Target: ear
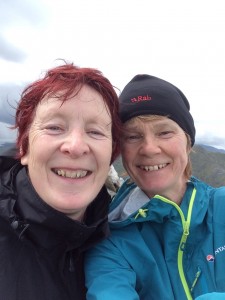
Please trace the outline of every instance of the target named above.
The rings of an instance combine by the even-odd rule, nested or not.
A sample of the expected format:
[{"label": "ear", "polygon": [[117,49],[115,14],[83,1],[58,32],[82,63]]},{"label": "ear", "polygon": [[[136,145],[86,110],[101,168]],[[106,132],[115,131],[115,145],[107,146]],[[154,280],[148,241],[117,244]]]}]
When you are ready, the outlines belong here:
[{"label": "ear", "polygon": [[21,145],[19,151],[21,158],[23,155],[23,150]]},{"label": "ear", "polygon": [[190,155],[190,154],[193,150],[192,151],[192,147],[188,147],[187,150],[187,154]]},{"label": "ear", "polygon": [[193,150],[192,149],[191,140],[189,135],[185,133],[187,140],[187,154],[190,155],[190,154]]},{"label": "ear", "polygon": [[[29,156],[28,152],[22,156],[21,157],[20,161],[22,165],[28,165],[28,156]],[[21,155],[21,150],[20,153]],[[23,154],[23,151],[22,152]]]}]

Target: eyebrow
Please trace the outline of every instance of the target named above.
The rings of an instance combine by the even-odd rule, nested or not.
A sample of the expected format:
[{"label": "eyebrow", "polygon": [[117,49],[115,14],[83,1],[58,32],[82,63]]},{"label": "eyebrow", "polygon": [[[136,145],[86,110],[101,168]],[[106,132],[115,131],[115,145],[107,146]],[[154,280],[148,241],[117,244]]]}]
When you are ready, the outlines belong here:
[{"label": "eyebrow", "polygon": [[[147,124],[149,123],[156,128],[161,128],[166,126],[175,127],[173,123],[168,122],[167,118],[166,120],[157,120],[153,122],[149,121],[143,122],[143,124]],[[135,131],[141,130],[140,129],[140,128],[139,124],[134,124],[130,123],[132,124],[128,124],[123,127],[124,130]],[[140,124],[142,124],[141,122]]]},{"label": "eyebrow", "polygon": [[[88,122],[90,124],[101,126],[107,128],[107,130],[111,130],[110,126],[112,126],[112,120],[104,120],[104,119],[100,117],[97,118],[93,116],[89,119],[85,121]],[[42,114],[41,119],[43,122],[47,122],[50,121],[53,117],[53,119],[57,118],[62,119],[64,118],[64,114],[62,113],[58,110],[50,110],[43,116]]]},{"label": "eyebrow", "polygon": [[44,114],[39,115],[39,118],[41,118],[41,120],[46,122],[47,121],[51,120],[53,118],[62,118],[63,116],[63,114],[61,113],[57,110],[58,111],[54,110],[49,110],[44,112],[46,113],[43,115]]}]

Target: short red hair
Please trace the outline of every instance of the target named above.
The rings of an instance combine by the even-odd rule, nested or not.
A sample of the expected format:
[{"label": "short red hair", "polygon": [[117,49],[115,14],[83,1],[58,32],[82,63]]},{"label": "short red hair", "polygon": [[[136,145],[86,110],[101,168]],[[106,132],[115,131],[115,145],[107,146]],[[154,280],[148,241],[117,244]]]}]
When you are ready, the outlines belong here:
[{"label": "short red hair", "polygon": [[83,85],[88,85],[98,92],[103,98],[111,115],[112,121],[112,129],[113,147],[111,163],[116,159],[120,151],[120,140],[121,125],[119,117],[119,106],[118,97],[113,86],[110,82],[99,70],[92,68],[81,68],[76,66],[72,63],[66,64],[48,70],[43,78],[32,83],[26,87],[22,93],[16,112],[15,122],[15,126],[18,130],[17,145],[18,149],[20,149],[20,153],[18,153],[18,158],[20,158],[27,153],[28,147],[28,137],[29,129],[33,120],[36,109],[41,100],[46,96],[56,96],[60,91],[60,100],[65,101],[79,92]]}]

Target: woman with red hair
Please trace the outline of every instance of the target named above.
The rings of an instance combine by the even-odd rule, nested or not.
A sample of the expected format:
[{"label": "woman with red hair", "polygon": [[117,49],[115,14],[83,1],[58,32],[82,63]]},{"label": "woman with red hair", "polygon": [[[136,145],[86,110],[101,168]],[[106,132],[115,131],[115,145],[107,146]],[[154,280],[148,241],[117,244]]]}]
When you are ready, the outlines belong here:
[{"label": "woman with red hair", "polygon": [[16,158],[0,157],[0,257],[1,264],[0,273],[0,290],[5,300],[53,300],[85,299],[85,294],[83,270],[83,255],[84,251],[108,235],[107,215],[110,198],[104,185],[111,164],[119,153],[119,139],[120,123],[118,115],[118,99],[114,88],[109,81],[101,72],[95,69],[78,67],[72,64],[65,64],[47,71],[44,77],[30,84],[23,92],[16,111],[15,122],[15,127],[18,131],[17,146],[18,152]]}]

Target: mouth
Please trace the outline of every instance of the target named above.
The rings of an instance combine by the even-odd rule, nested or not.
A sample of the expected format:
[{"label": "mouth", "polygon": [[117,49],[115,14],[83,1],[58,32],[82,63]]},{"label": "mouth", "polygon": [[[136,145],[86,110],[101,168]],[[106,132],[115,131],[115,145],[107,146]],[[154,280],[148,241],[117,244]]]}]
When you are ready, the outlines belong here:
[{"label": "mouth", "polygon": [[164,168],[169,164],[167,163],[163,163],[163,164],[148,166],[140,165],[139,168],[143,170],[148,172],[149,171],[156,171],[160,170]]},{"label": "mouth", "polygon": [[81,178],[85,177],[91,173],[90,171],[84,170],[76,170],[76,171],[61,169],[54,169],[52,170],[56,175],[66,178],[70,178],[74,179]]}]

